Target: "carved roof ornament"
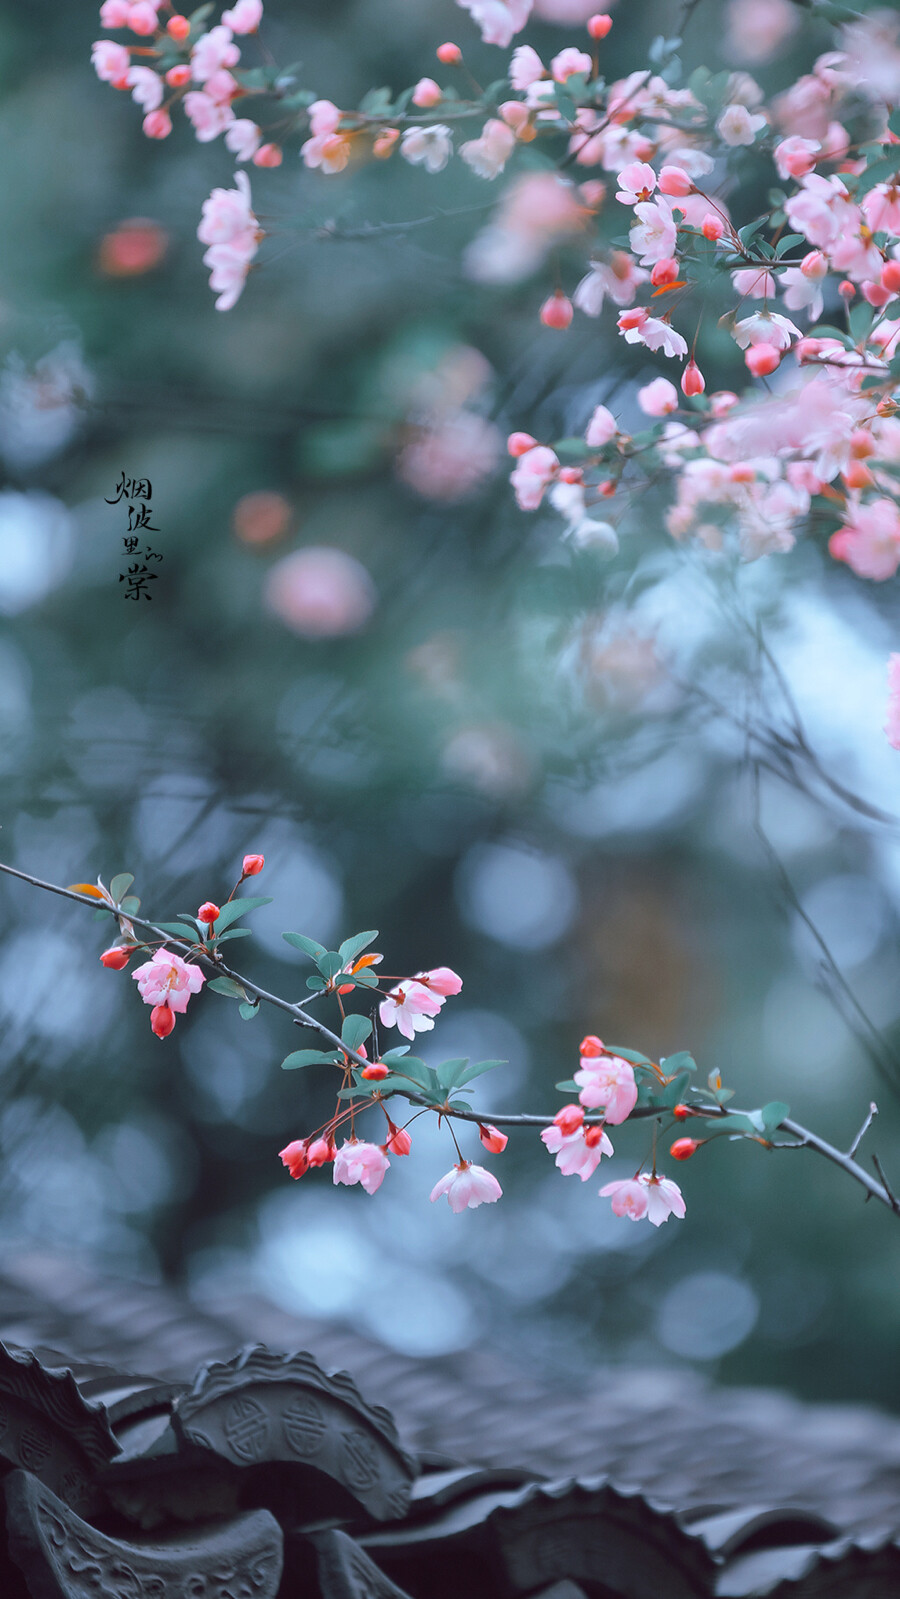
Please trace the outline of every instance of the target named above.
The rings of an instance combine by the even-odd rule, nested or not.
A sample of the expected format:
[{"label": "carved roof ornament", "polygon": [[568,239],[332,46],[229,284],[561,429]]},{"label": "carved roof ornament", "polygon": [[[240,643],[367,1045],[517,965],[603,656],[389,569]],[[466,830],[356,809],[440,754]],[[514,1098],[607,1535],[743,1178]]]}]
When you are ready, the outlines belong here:
[{"label": "carved roof ornament", "polygon": [[206,1450],[240,1468],[278,1461],[309,1469],[330,1480],[371,1517],[382,1522],[405,1516],[418,1465],[402,1448],[394,1421],[387,1409],[364,1400],[347,1372],[326,1373],[311,1354],[279,1355],[260,1345],[247,1347],[229,1362],[215,1362],[202,1366],[190,1390],[175,1402],[172,1421],[174,1432],[183,1444]]}]

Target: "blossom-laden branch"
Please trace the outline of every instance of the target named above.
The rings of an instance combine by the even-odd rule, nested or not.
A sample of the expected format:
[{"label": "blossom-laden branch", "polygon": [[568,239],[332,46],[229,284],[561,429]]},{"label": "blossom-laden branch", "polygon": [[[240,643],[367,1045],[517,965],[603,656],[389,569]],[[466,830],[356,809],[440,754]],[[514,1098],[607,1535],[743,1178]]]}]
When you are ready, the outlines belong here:
[{"label": "blossom-laden branch", "polygon": [[[59,886],[0,862],[0,872],[92,908],[101,918],[114,917],[120,937],[99,956],[104,967],[122,971],[136,952],[149,956],[131,975],[151,1013],[151,1029],[160,1040],[170,1035],[192,996],[205,986],[238,1002],[241,1019],[253,1020],[263,1002],[289,1014],[295,1024],[312,1029],[329,1048],[294,1050],[281,1064],[288,1070],[328,1064],[341,1074],[335,1111],[319,1129],[286,1145],[279,1157],[295,1179],[314,1167],[332,1164],[334,1183],[359,1184],[371,1195],[379,1188],[393,1157],[407,1156],[413,1146],[409,1126],[424,1112],[449,1125],[458,1161],[431,1191],[431,1200],[446,1196],[454,1212],[496,1201],[503,1193],[493,1173],[463,1157],[452,1124],[476,1124],[483,1148],[500,1155],[509,1141],[502,1128],[537,1128],[560,1173],[590,1180],[602,1159],[615,1153],[607,1130],[629,1121],[654,1121],[653,1146],[632,1177],[601,1187],[615,1214],[660,1225],[670,1215],[685,1216],[685,1202],[679,1186],[656,1170],[657,1134],[702,1121],[704,1137],[678,1136],[670,1146],[670,1156],[684,1162],[713,1139],[750,1140],[768,1149],[807,1148],[830,1160],[897,1215],[900,1207],[876,1157],[877,1182],[855,1161],[855,1154],[877,1111],[874,1105],[846,1153],[791,1119],[788,1105],[776,1101],[755,1110],[738,1111],[729,1106],[734,1094],[713,1070],[704,1089],[692,1083],[696,1063],[686,1051],[655,1062],[640,1052],[605,1044],[594,1034],[582,1039],[574,1078],[555,1085],[569,1100],[555,1115],[480,1113],[460,1096],[470,1082],[504,1062],[453,1059],[433,1069],[402,1044],[369,1058],[366,1042],[376,1038],[374,1016],[347,1010],[343,1000],[357,990],[375,998],[381,1028],[397,1028],[408,1040],[431,1030],[447,998],[461,991],[462,979],[444,966],[408,978],[380,977],[374,969],[383,957],[367,950],[378,934],[369,931],[347,939],[334,952],[305,935],[288,931],[283,938],[313,961],[317,971],[306,979],[311,998],[330,996],[339,1008],[339,1032],[298,1003],[276,996],[224,963],[220,944],[250,932],[232,925],[247,913],[271,901],[270,897],[236,897],[238,887],[264,869],[263,856],[247,855],[236,886],[221,907],[210,900],[172,924],[142,918],[131,874],[118,874],[110,884]],[[370,1109],[383,1114],[387,1133],[381,1144],[356,1137],[355,1117]],[[405,1099],[414,1111],[405,1127],[394,1124],[387,1107],[395,1098]],[[350,1132],[338,1147],[337,1132]]]}]

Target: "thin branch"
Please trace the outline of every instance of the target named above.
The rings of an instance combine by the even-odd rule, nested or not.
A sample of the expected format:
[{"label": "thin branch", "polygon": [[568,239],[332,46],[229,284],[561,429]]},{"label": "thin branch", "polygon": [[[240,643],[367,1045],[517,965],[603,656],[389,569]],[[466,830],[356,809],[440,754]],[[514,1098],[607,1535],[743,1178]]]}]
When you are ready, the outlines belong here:
[{"label": "thin branch", "polygon": [[872,1157],[873,1164],[883,1184],[886,1195],[886,1201],[890,1207],[896,1214],[900,1214],[900,1203],[894,1193],[887,1179],[878,1156],[874,1153]]},{"label": "thin branch", "polygon": [[869,1108],[868,1114],[847,1152],[848,1158],[854,1158],[862,1140],[878,1113],[878,1108],[875,1102],[871,1102]]}]

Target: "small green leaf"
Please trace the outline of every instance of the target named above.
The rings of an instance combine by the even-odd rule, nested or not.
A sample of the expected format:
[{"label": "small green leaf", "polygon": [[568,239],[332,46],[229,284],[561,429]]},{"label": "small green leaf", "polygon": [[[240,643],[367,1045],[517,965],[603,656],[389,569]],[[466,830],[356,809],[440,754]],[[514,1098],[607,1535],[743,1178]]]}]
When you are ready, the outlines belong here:
[{"label": "small green leaf", "polygon": [[320,992],[325,989],[326,985],[325,981],[320,976],[311,976],[306,979],[306,985],[308,989],[314,992]]},{"label": "small green leaf", "polygon": [[258,1001],[254,1003],[248,1002],[242,1002],[239,1006],[239,1013],[242,1019],[249,1020],[253,1019],[259,1014],[260,1006]]},{"label": "small green leaf", "polygon": [[119,902],[119,909],[126,915],[131,916],[135,915],[139,912],[141,904],[140,898],[136,896],[127,896]]},{"label": "small green leaf", "polygon": [[771,1102],[762,1107],[760,1114],[766,1131],[770,1132],[776,1129],[790,1114],[790,1106],[782,1102]]},{"label": "small green leaf", "polygon": [[390,1064],[409,1054],[411,1046],[408,1044],[400,1046],[395,1046],[390,1050],[382,1054],[381,1059],[383,1063]]},{"label": "small green leaf", "polygon": [[466,1067],[459,1076],[455,1086],[462,1087],[484,1073],[500,1065],[509,1064],[505,1060],[495,1059],[478,1062]]},{"label": "small green leaf", "polygon": [[327,952],[316,960],[320,972],[326,980],[334,979],[341,971],[343,964],[340,954],[336,952]]},{"label": "small green leaf", "polygon": [[341,1029],[341,1038],[348,1048],[357,1051],[367,1039],[372,1032],[372,1023],[369,1018],[358,1014],[354,1014],[344,1017]]},{"label": "small green leaf", "polygon": [[650,1065],[652,1064],[647,1056],[639,1052],[634,1051],[618,1046],[608,1045],[606,1048],[607,1053],[613,1055],[620,1057],[633,1064]]},{"label": "small green leaf", "polygon": [[174,937],[193,943],[198,942],[198,935],[196,929],[178,922],[170,923],[164,922],[153,924],[162,931],[167,933]]},{"label": "small green leaf", "polygon": [[251,936],[251,929],[245,928],[232,928],[217,936],[217,941],[220,942],[238,937]]},{"label": "small green leaf", "polygon": [[684,1072],[691,1073],[697,1069],[696,1062],[690,1052],[684,1051],[679,1051],[659,1063],[664,1069],[667,1076]]},{"label": "small green leaf", "polygon": [[370,989],[377,987],[378,983],[377,975],[369,968],[364,968],[352,976],[347,975],[347,982],[359,986]]},{"label": "small green leaf", "polygon": [[282,1069],[292,1070],[318,1064],[327,1064],[332,1065],[338,1063],[342,1058],[339,1052],[332,1052],[328,1053],[317,1049],[306,1049],[291,1053],[281,1063]]},{"label": "small green leaf", "polygon": [[113,877],[110,884],[110,893],[113,899],[118,903],[127,892],[134,880],[133,874],[121,873]]},{"label": "small green leaf", "polygon": [[286,932],[281,935],[290,945],[299,949],[315,961],[327,953],[326,947],[312,939],[298,933]]},{"label": "small green leaf", "polygon": [[349,965],[379,936],[377,930],[371,930],[354,936],[342,942],[339,947],[342,964]]},{"label": "small green leaf", "polygon": [[737,1114],[730,1114],[705,1121],[705,1126],[712,1131],[719,1132],[739,1133],[755,1135],[759,1130],[748,1116]]},{"label": "small green leaf", "polygon": [[230,997],[248,1001],[248,996],[243,986],[231,978],[224,976],[210,980],[207,984],[207,988],[216,992]]},{"label": "small green leaf", "polygon": [[468,1063],[468,1057],[451,1059],[440,1064],[437,1069],[438,1080],[444,1088],[448,1091],[457,1085],[459,1075]]},{"label": "small green leaf", "polygon": [[231,901],[221,908],[220,914],[214,925],[214,931],[217,936],[242,915],[252,910],[273,902],[271,895],[262,897],[248,897]]},{"label": "small green leaf", "polygon": [[798,245],[802,245],[806,242],[804,236],[799,234],[787,234],[781,238],[775,248],[776,257],[780,259],[791,249]]},{"label": "small green leaf", "polygon": [[681,1072],[661,1091],[657,1097],[659,1103],[667,1107],[673,1107],[681,1101],[685,1093],[691,1087],[691,1072],[688,1068]]},{"label": "small green leaf", "polygon": [[579,1085],[572,1080],[566,1080],[555,1084],[556,1089],[564,1093],[568,1093],[577,1095],[579,1092]]}]

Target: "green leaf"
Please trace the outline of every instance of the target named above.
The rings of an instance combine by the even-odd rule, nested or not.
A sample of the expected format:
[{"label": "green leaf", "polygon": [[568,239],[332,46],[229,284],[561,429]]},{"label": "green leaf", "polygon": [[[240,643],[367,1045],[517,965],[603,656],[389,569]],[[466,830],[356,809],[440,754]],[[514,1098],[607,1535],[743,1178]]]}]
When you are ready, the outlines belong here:
[{"label": "green leaf", "polygon": [[392,101],[392,89],[388,87],[380,87],[369,91],[363,96],[358,109],[366,115],[375,115],[386,114],[390,109]]},{"label": "green leaf", "polygon": [[112,897],[117,903],[121,900],[134,881],[133,874],[121,873],[113,877],[111,881],[109,890]]},{"label": "green leaf", "polygon": [[686,1072],[691,1073],[697,1070],[696,1062],[690,1052],[680,1051],[666,1058],[659,1063],[664,1069],[667,1076]]},{"label": "green leaf", "polygon": [[607,1053],[620,1057],[633,1064],[647,1065],[651,1065],[652,1063],[647,1056],[639,1052],[634,1051],[618,1046],[608,1045],[606,1048]]},{"label": "green leaf", "polygon": [[324,990],[326,986],[325,980],[318,976],[311,976],[306,979],[306,985],[308,989],[314,992],[320,992]]},{"label": "green leaf", "polygon": [[799,244],[801,245],[806,243],[804,236],[799,234],[787,234],[781,238],[775,248],[776,257],[780,259],[791,249]]},{"label": "green leaf", "polygon": [[349,965],[378,937],[378,930],[371,930],[354,936],[342,942],[339,947],[342,964]]},{"label": "green leaf", "polygon": [[739,1114],[728,1114],[717,1118],[706,1120],[705,1125],[708,1129],[718,1132],[741,1133],[755,1135],[759,1130],[748,1116]]},{"label": "green leaf", "polygon": [[555,1084],[556,1089],[562,1092],[577,1095],[579,1092],[579,1085],[572,1080],[566,1080]]},{"label": "green leaf", "polygon": [[281,935],[290,945],[299,949],[315,961],[327,953],[326,947],[314,940],[298,933],[286,932]]},{"label": "green leaf", "polygon": [[874,317],[874,309],[864,301],[852,307],[850,311],[848,320],[852,336],[858,342],[866,336],[871,328]]},{"label": "green leaf", "polygon": [[417,1057],[408,1054],[403,1060],[397,1063],[398,1069],[402,1075],[413,1079],[416,1085],[423,1088],[429,1088],[434,1078],[434,1074],[430,1072],[424,1061]]},{"label": "green leaf", "polygon": [[317,1064],[327,1064],[332,1065],[337,1063],[343,1058],[339,1052],[332,1052],[328,1053],[317,1049],[306,1049],[290,1053],[281,1063],[282,1069],[293,1070]]},{"label": "green leaf", "polygon": [[377,987],[378,983],[377,975],[369,968],[364,968],[352,976],[347,975],[347,982],[359,986],[370,989]]},{"label": "green leaf", "polygon": [[575,121],[577,113],[577,107],[575,101],[567,91],[564,85],[559,84],[555,85],[555,96],[557,108],[560,114],[566,121],[571,123]]},{"label": "green leaf", "polygon": [[372,1023],[369,1018],[358,1014],[354,1014],[344,1017],[341,1029],[341,1039],[350,1049],[358,1051],[360,1047],[366,1040],[372,1032]]},{"label": "green leaf", "polygon": [[454,1086],[462,1087],[477,1077],[498,1066],[508,1064],[506,1060],[494,1059],[485,1060],[466,1067],[459,1076]]},{"label": "green leaf", "polygon": [[832,325],[819,323],[812,331],[814,335],[821,338],[832,338],[841,342],[845,348],[852,348],[854,341],[842,330]]},{"label": "green leaf", "polygon": [[343,964],[340,954],[336,952],[327,952],[316,960],[320,972],[326,980],[334,979],[341,971]]},{"label": "green leaf", "polygon": [[166,922],[159,922],[154,925],[164,932],[192,943],[198,942],[198,935],[196,929],[177,922],[172,923]]},{"label": "green leaf", "polygon": [[770,1132],[777,1128],[790,1114],[790,1106],[782,1102],[771,1102],[762,1107],[760,1114],[766,1131]]},{"label": "green leaf", "polygon": [[259,1001],[255,1002],[242,1002],[239,1006],[239,1013],[242,1019],[249,1020],[253,1019],[259,1014],[260,1006]]},{"label": "green leaf", "polygon": [[140,898],[136,896],[127,896],[120,901],[119,908],[125,915],[131,916],[135,915],[140,911],[141,902]]},{"label": "green leaf", "polygon": [[895,152],[887,157],[873,163],[860,177],[856,190],[856,197],[859,198],[868,192],[878,184],[889,180],[896,174],[898,167],[898,156],[900,152]]},{"label": "green leaf", "polygon": [[221,908],[220,914],[214,925],[214,931],[217,936],[242,915],[252,910],[273,902],[271,895],[262,897],[247,897],[231,901]]},{"label": "green leaf", "polygon": [[457,1085],[460,1074],[468,1063],[468,1057],[452,1059],[442,1063],[437,1068],[438,1079],[442,1086],[448,1091]]},{"label": "green leaf", "polygon": [[561,461],[580,461],[589,453],[584,437],[566,437],[555,442],[552,448]]},{"label": "green leaf", "polygon": [[768,216],[764,215],[745,225],[738,230],[738,236],[743,244],[747,246],[758,232],[765,226],[768,220]]},{"label": "green leaf", "polygon": [[231,978],[224,976],[210,980],[207,984],[207,988],[221,994],[248,1002],[248,996],[243,986]]},{"label": "green leaf", "polygon": [[673,1107],[681,1101],[685,1093],[691,1087],[691,1069],[685,1069],[656,1096],[659,1103],[667,1107]]},{"label": "green leaf", "polygon": [[217,936],[217,941],[220,942],[238,937],[251,936],[251,929],[245,928],[233,928]]},{"label": "green leaf", "polygon": [[400,1046],[395,1046],[390,1050],[382,1054],[381,1059],[383,1063],[390,1064],[409,1054],[411,1046],[408,1044]]}]

